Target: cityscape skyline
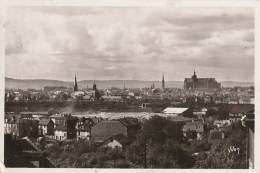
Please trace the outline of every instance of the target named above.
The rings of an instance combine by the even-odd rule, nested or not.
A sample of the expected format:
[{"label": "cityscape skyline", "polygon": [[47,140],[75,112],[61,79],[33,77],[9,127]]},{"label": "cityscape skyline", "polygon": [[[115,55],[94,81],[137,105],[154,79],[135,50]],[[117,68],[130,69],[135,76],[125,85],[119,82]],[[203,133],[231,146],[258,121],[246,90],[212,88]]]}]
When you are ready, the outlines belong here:
[{"label": "cityscape skyline", "polygon": [[45,79],[71,81],[75,72],[83,80],[159,80],[164,73],[169,81],[183,81],[185,77],[190,77],[194,69],[200,78],[214,77],[219,81],[245,81],[250,82],[254,81],[254,12],[245,8],[212,8],[208,9],[200,8],[138,8],[134,7],[128,8],[119,7],[115,8],[65,7],[10,7],[6,15],[8,23],[6,29],[6,77],[21,79]]}]

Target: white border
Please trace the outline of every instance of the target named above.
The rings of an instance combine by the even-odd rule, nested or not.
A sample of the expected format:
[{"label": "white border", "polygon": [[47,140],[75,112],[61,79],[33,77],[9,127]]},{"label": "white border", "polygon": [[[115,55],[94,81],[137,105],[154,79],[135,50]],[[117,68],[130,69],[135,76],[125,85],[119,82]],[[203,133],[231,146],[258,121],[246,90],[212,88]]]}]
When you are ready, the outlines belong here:
[{"label": "white border", "polygon": [[258,157],[260,152],[259,147],[259,135],[260,127],[258,127],[260,119],[259,119],[258,115],[260,112],[260,108],[258,108],[260,101],[260,96],[259,98],[260,90],[260,69],[256,68],[260,66],[260,36],[259,32],[260,28],[260,1],[244,0],[4,0],[0,1],[0,23],[1,21],[0,30],[0,118],[0,161],[3,162],[4,160],[3,136],[4,130],[3,124],[4,122],[4,87],[5,89],[4,76],[5,69],[4,66],[5,62],[4,53],[5,52],[4,45],[5,41],[4,34],[4,17],[5,13],[4,11],[6,6],[131,6],[135,6],[164,7],[164,6],[171,7],[241,7],[255,7],[255,104],[255,121],[256,119],[255,128],[255,169],[251,170],[223,169],[216,170],[216,169],[150,169],[88,169],[79,168],[75,169],[71,168],[58,168],[54,169],[50,168],[7,168],[10,173],[24,172],[28,173],[32,172],[45,173],[47,172],[45,171],[59,173],[68,172],[78,173],[89,172],[99,173],[116,172],[127,172],[131,171],[136,172],[150,172],[154,173],[161,172],[189,172],[191,171],[195,173],[206,172],[210,171],[219,172],[259,172],[259,161]]}]

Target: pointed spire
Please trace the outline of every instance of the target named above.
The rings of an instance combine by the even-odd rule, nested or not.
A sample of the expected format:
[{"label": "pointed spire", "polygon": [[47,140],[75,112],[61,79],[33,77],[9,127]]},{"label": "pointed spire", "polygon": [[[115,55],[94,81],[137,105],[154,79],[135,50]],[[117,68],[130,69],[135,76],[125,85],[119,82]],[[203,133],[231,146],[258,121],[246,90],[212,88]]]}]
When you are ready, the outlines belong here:
[{"label": "pointed spire", "polygon": [[162,84],[162,90],[165,90],[165,84],[164,75],[163,73]]},{"label": "pointed spire", "polygon": [[74,91],[78,91],[78,87],[77,83],[76,72],[75,75],[75,80]]}]

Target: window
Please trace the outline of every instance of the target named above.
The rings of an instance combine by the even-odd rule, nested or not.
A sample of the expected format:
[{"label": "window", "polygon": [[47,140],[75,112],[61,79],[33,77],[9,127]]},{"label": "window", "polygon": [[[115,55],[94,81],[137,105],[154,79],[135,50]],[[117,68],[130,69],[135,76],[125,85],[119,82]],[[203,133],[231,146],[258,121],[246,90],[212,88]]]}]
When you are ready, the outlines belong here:
[{"label": "window", "polygon": [[200,126],[196,126],[196,130],[201,128],[200,127]]}]

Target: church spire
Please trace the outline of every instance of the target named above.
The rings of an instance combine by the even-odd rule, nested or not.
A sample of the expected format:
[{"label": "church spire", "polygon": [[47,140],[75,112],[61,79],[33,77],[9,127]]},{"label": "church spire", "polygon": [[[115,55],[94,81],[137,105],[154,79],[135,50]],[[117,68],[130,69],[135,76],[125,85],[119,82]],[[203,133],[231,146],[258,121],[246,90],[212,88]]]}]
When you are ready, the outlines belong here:
[{"label": "church spire", "polygon": [[94,80],[93,89],[94,90],[96,90],[97,86],[96,88],[96,85]]},{"label": "church spire", "polygon": [[78,88],[76,75],[75,73],[75,78],[74,91],[78,91]]},{"label": "church spire", "polygon": [[162,90],[165,90],[165,84],[164,75],[163,73],[162,84]]}]

